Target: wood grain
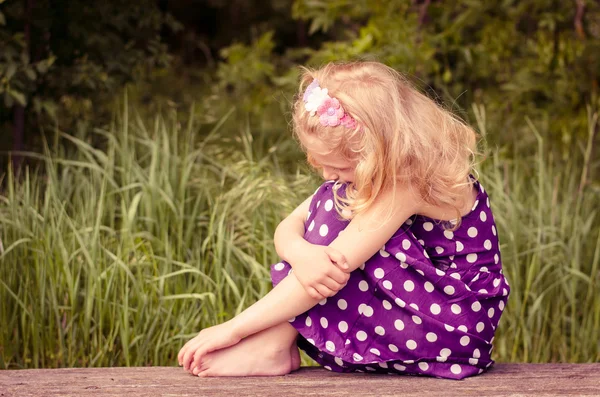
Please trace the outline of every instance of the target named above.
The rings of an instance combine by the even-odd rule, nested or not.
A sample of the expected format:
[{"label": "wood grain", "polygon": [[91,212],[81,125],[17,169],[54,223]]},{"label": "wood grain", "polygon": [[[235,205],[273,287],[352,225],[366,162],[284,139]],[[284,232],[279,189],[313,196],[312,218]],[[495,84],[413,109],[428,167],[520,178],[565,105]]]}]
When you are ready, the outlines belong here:
[{"label": "wood grain", "polygon": [[497,364],[484,374],[459,381],[410,376],[362,374],[337,374],[320,368],[308,367],[285,376],[269,377],[200,378],[189,375],[180,368],[172,367],[95,368],[44,369],[32,370],[12,370],[0,371],[0,397],[51,396],[202,396],[275,396],[279,397],[306,396],[429,396],[600,396],[600,363],[588,364]]}]

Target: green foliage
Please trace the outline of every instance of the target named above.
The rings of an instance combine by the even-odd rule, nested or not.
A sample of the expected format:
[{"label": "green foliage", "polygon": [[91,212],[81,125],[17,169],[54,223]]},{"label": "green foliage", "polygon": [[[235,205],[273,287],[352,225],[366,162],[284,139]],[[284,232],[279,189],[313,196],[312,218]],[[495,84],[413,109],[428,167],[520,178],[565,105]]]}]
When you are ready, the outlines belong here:
[{"label": "green foliage", "polygon": [[159,34],[162,28],[176,30],[181,27],[173,18],[160,12],[155,2],[149,0],[128,3],[114,0],[98,2],[72,0],[67,2],[48,0],[34,0],[27,2],[9,0],[2,4],[0,23],[0,91],[7,111],[15,104],[23,106],[31,104],[38,114],[46,114],[56,121],[58,108],[62,110],[60,120],[66,124],[68,118],[91,117],[93,99],[120,87],[126,82],[141,78],[154,68],[167,66],[171,58]]}]

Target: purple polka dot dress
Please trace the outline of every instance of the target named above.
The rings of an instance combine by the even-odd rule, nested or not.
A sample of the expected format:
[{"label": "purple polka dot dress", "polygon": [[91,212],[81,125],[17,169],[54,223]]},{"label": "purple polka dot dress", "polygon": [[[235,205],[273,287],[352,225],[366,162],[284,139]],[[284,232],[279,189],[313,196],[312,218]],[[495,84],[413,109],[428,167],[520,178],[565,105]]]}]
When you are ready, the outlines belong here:
[{"label": "purple polka dot dress", "polygon": [[[323,300],[306,312],[289,321],[299,331],[298,344],[310,357],[329,370],[339,372],[366,372],[434,376],[442,378],[460,379],[481,373],[493,364],[491,357],[494,334],[511,289],[502,272],[497,232],[486,192],[478,181],[473,182],[479,193],[471,212],[464,216],[460,227],[452,232],[450,223],[416,215],[406,221],[381,250],[352,273],[346,286],[334,296]],[[325,182],[313,195],[306,224],[305,239],[314,244],[327,245],[350,223],[339,219],[333,205],[333,182]],[[288,275],[291,269],[289,263],[281,262],[270,267],[274,286]]]}]

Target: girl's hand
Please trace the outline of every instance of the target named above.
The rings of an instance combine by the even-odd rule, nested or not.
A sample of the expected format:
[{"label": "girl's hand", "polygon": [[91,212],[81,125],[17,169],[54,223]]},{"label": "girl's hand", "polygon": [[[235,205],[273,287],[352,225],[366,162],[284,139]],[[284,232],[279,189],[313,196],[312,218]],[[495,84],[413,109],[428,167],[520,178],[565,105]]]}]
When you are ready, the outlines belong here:
[{"label": "girl's hand", "polygon": [[201,359],[205,354],[237,344],[242,339],[236,332],[230,320],[219,325],[204,329],[195,337],[186,343],[181,349],[178,354],[178,364],[183,366],[185,370],[191,373],[194,368],[200,365]]},{"label": "girl's hand", "polygon": [[338,251],[328,246],[315,245],[307,242],[290,255],[289,262],[298,280],[312,298],[321,300],[334,295],[345,286],[350,276],[345,257]]}]

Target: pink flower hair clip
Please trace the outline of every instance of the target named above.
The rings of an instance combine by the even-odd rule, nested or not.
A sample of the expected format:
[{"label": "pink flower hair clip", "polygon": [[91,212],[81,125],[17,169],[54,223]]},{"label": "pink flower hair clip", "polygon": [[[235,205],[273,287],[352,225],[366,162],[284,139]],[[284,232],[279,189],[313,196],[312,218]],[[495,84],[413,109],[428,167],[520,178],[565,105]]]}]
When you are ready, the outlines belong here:
[{"label": "pink flower hair clip", "polygon": [[312,116],[318,113],[320,125],[334,127],[340,125],[350,129],[356,128],[357,122],[350,115],[345,112],[338,99],[328,96],[328,89],[320,87],[317,79],[314,79],[306,89],[303,96],[303,100],[305,104],[305,109]]}]

